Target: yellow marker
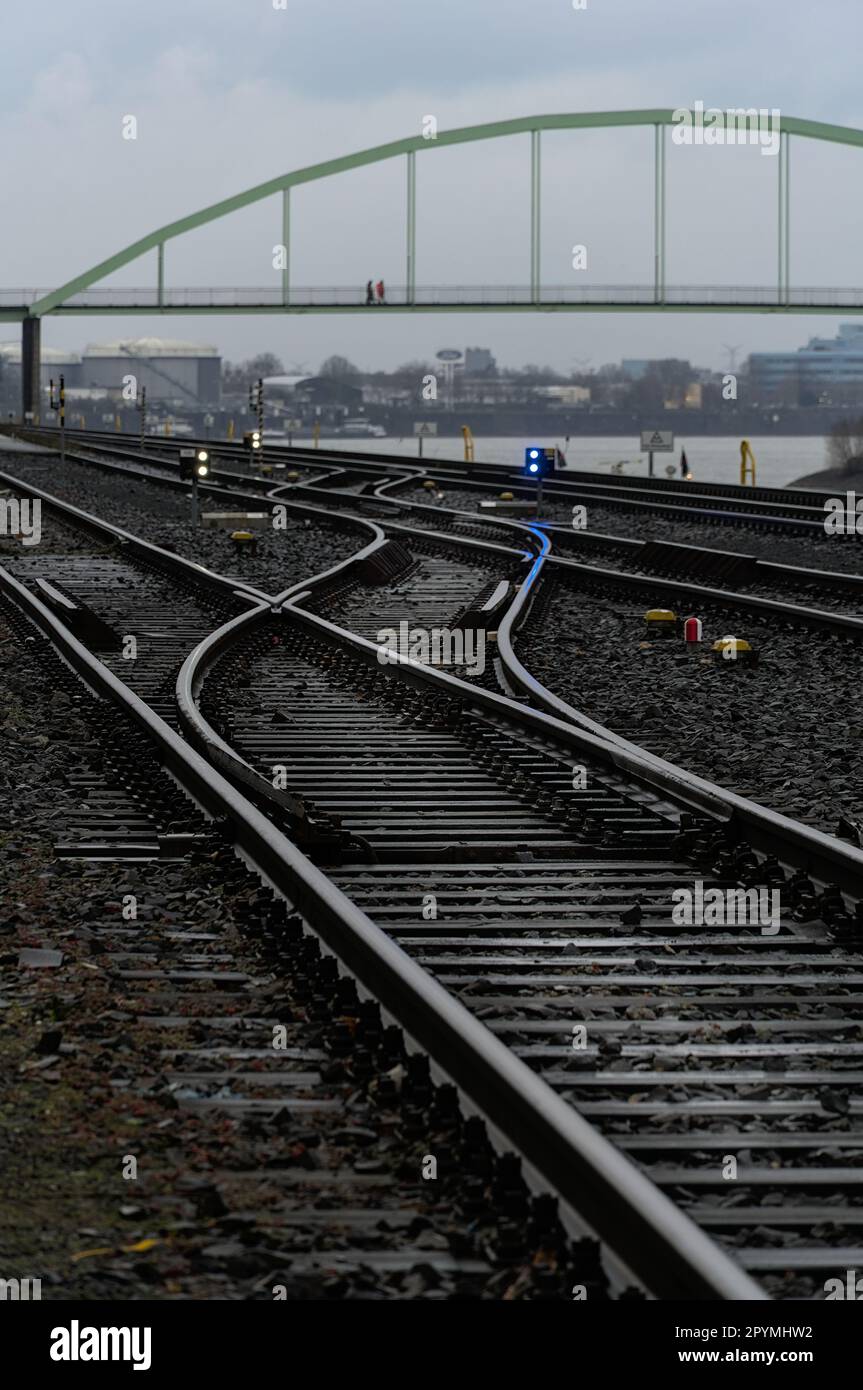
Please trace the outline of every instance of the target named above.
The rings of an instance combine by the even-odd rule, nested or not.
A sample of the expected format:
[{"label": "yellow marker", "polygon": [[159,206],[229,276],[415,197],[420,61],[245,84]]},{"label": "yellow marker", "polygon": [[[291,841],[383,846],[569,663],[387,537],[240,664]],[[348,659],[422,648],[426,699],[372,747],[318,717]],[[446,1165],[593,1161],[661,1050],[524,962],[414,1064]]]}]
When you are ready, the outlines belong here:
[{"label": "yellow marker", "polygon": [[756,484],[756,462],[754,454],[748,440],[745,439],[741,441],[740,450],[740,481],[741,485],[745,485],[747,481],[747,473],[751,474],[750,481],[753,486]]},{"label": "yellow marker", "polygon": [[677,622],[676,613],[670,610],[656,608],[647,611],[644,615],[648,630],[652,636],[667,637],[674,636]]},{"label": "yellow marker", "polygon": [[757,665],[757,654],[750,644],[745,640],[729,635],[715,641],[711,646],[715,661],[731,664],[738,662],[745,665]]},{"label": "yellow marker", "polygon": [[235,428],[234,419],[229,419],[227,427],[227,441],[233,441],[235,434]]},{"label": "yellow marker", "polygon": [[514,495],[510,492],[502,492],[499,496],[499,500],[505,501],[509,502],[514,500]]},{"label": "yellow marker", "polygon": [[464,461],[471,463],[475,461],[474,439],[470,427],[464,424],[462,431],[464,442]]}]

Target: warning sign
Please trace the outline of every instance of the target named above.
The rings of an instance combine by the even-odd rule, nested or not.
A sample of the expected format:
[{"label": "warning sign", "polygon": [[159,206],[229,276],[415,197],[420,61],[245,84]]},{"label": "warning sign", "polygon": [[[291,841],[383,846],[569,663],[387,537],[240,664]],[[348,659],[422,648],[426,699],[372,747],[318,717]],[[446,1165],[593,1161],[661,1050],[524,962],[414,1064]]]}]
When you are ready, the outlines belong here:
[{"label": "warning sign", "polygon": [[641,452],[672,452],[674,448],[674,436],[673,431],[655,430],[641,431]]}]

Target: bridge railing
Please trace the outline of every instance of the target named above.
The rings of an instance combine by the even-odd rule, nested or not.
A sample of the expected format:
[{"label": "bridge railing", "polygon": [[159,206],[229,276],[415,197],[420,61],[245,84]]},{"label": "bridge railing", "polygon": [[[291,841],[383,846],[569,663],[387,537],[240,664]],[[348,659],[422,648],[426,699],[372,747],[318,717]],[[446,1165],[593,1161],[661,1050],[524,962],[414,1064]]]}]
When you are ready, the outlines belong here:
[{"label": "bridge railing", "polygon": [[[835,310],[863,308],[863,288],[803,287],[787,290],[780,301],[776,286],[666,286],[659,298],[654,285],[572,285],[544,285],[538,294],[529,285],[465,286],[388,286],[383,307],[444,308],[577,306],[666,307],[777,307]],[[281,287],[272,286],[217,288],[206,287],[164,288],[160,294],[155,288],[90,288],[73,295],[54,312],[91,310],[146,309],[154,310],[272,308],[367,308],[371,314],[381,307],[378,303],[367,305],[365,286],[292,287],[287,297]],[[38,289],[0,291],[0,308],[27,306],[36,302],[45,292]]]}]

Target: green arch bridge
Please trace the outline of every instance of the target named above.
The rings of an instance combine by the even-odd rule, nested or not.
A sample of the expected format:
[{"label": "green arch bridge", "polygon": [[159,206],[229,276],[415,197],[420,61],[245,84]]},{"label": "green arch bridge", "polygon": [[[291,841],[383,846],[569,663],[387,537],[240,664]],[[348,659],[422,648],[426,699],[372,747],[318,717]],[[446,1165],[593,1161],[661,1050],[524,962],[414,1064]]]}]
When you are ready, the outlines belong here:
[{"label": "green arch bridge", "polygon": [[[156,229],[53,290],[0,291],[0,319],[22,322],[22,379],[24,412],[38,410],[40,322],[45,315],[316,313],[368,312],[363,288],[305,288],[292,285],[290,270],[292,188],[394,158],[404,157],[406,170],[404,282],[387,287],[386,304],[375,306],[375,314],[415,312],[731,312],[850,313],[863,311],[863,288],[793,288],[790,281],[790,150],[792,137],[863,147],[863,130],[782,116],[776,122],[778,149],[774,158],[763,160],[765,175],[776,182],[776,280],[769,286],[671,286],[666,278],[666,129],[681,120],[671,108],[531,116],[438,132],[434,137],[413,136],[281,175]],[[561,287],[541,284],[541,137],[543,131],[637,126],[652,128],[654,175],[653,220],[654,273],[651,284],[606,286],[570,284]],[[522,134],[530,139],[530,219],[529,272],[520,286],[420,286],[416,277],[416,155],[450,146]],[[170,288],[164,279],[167,243],[262,200],[281,195],[280,243],[286,249],[279,282],[264,288]],[[155,251],[155,274],[148,288],[98,288],[98,282],[151,251]],[[753,142],[751,120],[758,112],[737,110],[737,143]]]}]

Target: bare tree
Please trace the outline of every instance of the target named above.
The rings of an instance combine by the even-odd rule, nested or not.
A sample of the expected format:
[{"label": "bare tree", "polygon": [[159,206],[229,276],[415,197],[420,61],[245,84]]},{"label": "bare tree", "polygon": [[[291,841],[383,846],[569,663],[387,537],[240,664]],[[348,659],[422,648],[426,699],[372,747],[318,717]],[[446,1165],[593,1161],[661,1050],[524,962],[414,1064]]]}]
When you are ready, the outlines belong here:
[{"label": "bare tree", "polygon": [[259,378],[284,374],[284,367],[280,359],[272,353],[262,353],[237,365],[225,360],[222,365],[222,390],[227,393],[244,393]]},{"label": "bare tree", "polygon": [[842,471],[850,471],[852,464],[859,460],[863,460],[863,418],[848,419],[837,422],[831,429],[827,443],[827,456],[830,467]]},{"label": "bare tree", "polygon": [[359,375],[358,369],[349,359],[339,355],[332,355],[323,361],[319,367],[318,376],[339,380]]}]

